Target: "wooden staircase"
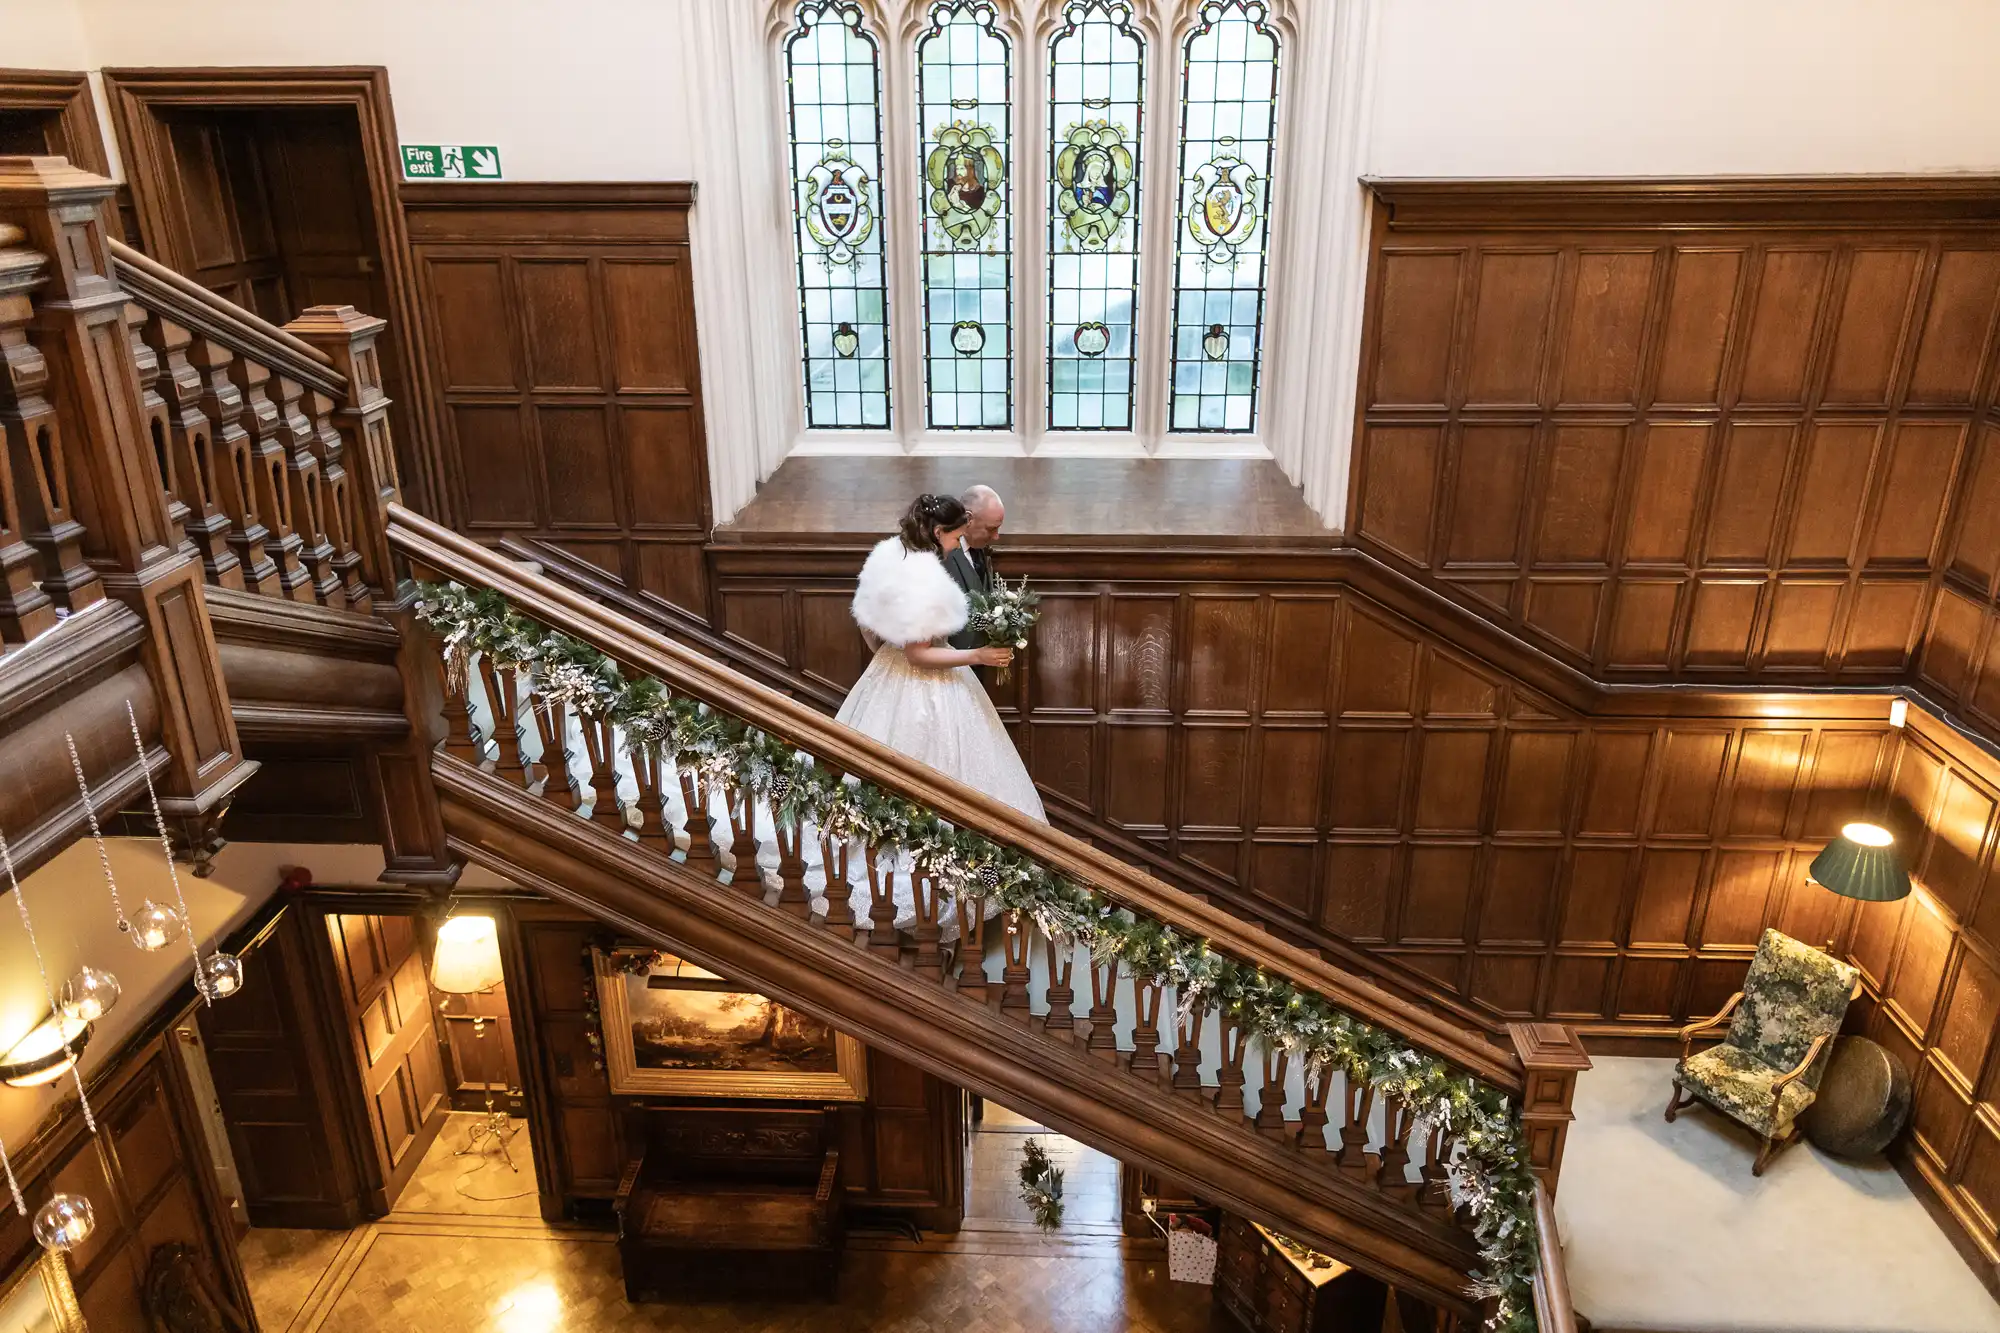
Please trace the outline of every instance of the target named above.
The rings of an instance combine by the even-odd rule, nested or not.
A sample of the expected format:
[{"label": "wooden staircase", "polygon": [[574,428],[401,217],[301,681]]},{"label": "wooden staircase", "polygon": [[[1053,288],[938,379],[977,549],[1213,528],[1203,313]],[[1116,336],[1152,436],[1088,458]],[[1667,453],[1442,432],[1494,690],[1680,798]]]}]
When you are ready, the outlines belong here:
[{"label": "wooden staircase", "polygon": [[[1010,810],[840,726],[811,708],[401,507],[374,344],[383,324],[348,308],[319,307],[279,330],[106,238],[107,183],[53,159],[0,158],[0,740],[19,771],[56,772],[63,782],[0,794],[0,822],[30,862],[47,857],[81,833],[81,811],[62,801],[68,762],[53,755],[65,727],[77,734],[92,785],[107,804],[137,788],[142,764],[160,773],[169,822],[198,874],[241,783],[257,770],[242,737],[318,741],[365,748],[373,772],[390,877],[449,884],[470,859],[637,936],[669,947],[945,1078],[1366,1269],[1401,1290],[1468,1320],[1491,1311],[1470,1293],[1472,1276],[1495,1276],[1506,1293],[1505,1327],[1571,1328],[1544,1193],[1554,1186],[1581,1058],[1574,1034],[1557,1025],[1514,1025],[1503,1044],[1377,987],[1081,840]],[[416,580],[450,581],[601,655],[622,680],[652,682],[743,736],[783,771],[833,772],[917,813],[959,849],[1133,928],[1121,949],[1053,923],[1027,900],[959,880],[922,847],[827,838],[809,817],[773,822],[769,771],[701,769],[609,718],[565,713],[545,675],[486,644],[447,671],[443,645],[424,625]],[[1281,1040],[1283,997],[1315,1016],[1324,1040]],[[1171,961],[1197,945],[1228,984],[1205,989]],[[892,878],[920,907],[914,928],[897,930]],[[817,844],[818,911],[804,885]],[[141,737],[129,744],[124,703],[134,701]],[[775,843],[774,874],[750,870]],[[998,978],[983,946],[998,933]]]}]

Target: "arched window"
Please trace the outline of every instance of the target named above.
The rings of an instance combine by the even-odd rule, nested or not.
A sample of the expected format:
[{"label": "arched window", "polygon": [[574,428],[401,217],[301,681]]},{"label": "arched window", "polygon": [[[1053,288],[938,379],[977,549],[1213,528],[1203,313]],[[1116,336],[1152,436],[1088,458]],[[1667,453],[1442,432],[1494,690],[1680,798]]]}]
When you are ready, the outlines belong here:
[{"label": "arched window", "polygon": [[1279,47],[1260,0],[1207,0],[1183,48],[1181,136],[1174,286],[1173,358],[1169,430],[1176,432],[1250,432],[1256,424],[1271,203]]},{"label": "arched window", "polygon": [[1142,122],[1144,114],[1144,41],[1134,29],[1132,5],[1125,0],[1069,0],[1049,48],[1049,224],[1047,365],[1049,430],[1131,430],[1135,383],[1135,312],[1138,299]]},{"label": "arched window", "polygon": [[1013,425],[1013,211],[1011,195],[1011,53],[992,0],[938,0],[930,10],[930,24],[916,42],[918,116],[927,423],[931,429],[1010,429]]},{"label": "arched window", "polygon": [[881,90],[878,44],[864,29],[861,8],[848,0],[802,0],[786,54],[807,425],[816,428],[888,428],[890,421],[888,317],[881,196]]}]

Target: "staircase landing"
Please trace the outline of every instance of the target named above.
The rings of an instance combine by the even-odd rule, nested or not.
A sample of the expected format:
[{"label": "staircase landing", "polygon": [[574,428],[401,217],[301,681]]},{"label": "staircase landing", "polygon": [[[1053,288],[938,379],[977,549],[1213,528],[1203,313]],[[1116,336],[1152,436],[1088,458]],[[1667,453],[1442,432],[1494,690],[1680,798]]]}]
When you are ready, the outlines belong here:
[{"label": "staircase landing", "polygon": [[753,544],[874,540],[891,531],[911,500],[922,492],[957,494],[980,482],[1000,492],[1008,508],[1002,544],[1042,543],[1087,545],[1169,541],[1175,545],[1330,546],[1338,542],[1274,461],[1254,459],[1198,459],[994,458],[947,456],[850,457],[796,456],[785,461],[743,511],[713,532],[715,541]]},{"label": "staircase landing", "polygon": [[1750,1175],[1756,1144],[1748,1132],[1703,1109],[1664,1122],[1671,1060],[1600,1057],[1578,1088],[1556,1206],[1574,1305],[1602,1333],[1653,1330],[1699,1333],[2000,1333],[2000,1310],[1890,1163],[1842,1163],[1801,1142],[1778,1156],[1762,1179]]}]

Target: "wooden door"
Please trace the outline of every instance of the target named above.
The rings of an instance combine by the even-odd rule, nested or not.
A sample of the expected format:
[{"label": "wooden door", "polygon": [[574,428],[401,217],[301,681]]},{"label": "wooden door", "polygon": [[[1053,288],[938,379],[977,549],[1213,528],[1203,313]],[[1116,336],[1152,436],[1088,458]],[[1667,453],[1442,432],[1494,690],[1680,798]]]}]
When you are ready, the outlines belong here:
[{"label": "wooden door", "polygon": [[422,952],[414,917],[329,913],[327,927],[346,1012],[346,1024],[360,1075],[373,1143],[384,1184],[385,1203],[392,1205],[446,1120],[449,1107]]},{"label": "wooden door", "polygon": [[365,1216],[362,1148],[350,1109],[352,1079],[341,1072],[348,1052],[332,1043],[319,1016],[324,1009],[323,966],[308,930],[318,917],[288,904],[240,955],[246,968],[243,999],[195,1009],[201,1039],[252,1226],[326,1229],[356,1226]]},{"label": "wooden door", "polygon": [[178,112],[164,121],[173,160],[176,191],[175,226],[180,233],[177,246],[187,258],[186,277],[273,323],[282,323],[294,316],[293,298],[286,288],[283,257],[274,224],[257,121],[245,113],[195,110]]}]

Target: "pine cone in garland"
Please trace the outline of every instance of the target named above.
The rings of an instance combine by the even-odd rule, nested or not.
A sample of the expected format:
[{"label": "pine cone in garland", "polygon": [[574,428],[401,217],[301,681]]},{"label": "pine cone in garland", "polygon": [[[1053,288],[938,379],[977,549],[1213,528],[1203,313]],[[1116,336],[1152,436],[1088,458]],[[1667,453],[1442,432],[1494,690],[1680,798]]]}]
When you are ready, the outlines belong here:
[{"label": "pine cone in garland", "polygon": [[777,773],[772,780],[770,790],[770,800],[774,809],[784,803],[793,788],[793,779],[785,773]]},{"label": "pine cone in garland", "polygon": [[978,880],[982,888],[989,893],[997,891],[1000,883],[1000,876],[997,868],[991,865],[982,866],[978,874]]}]

